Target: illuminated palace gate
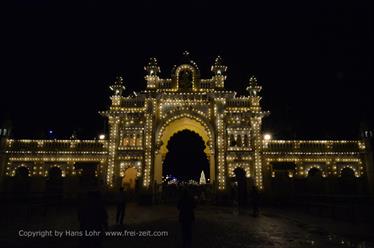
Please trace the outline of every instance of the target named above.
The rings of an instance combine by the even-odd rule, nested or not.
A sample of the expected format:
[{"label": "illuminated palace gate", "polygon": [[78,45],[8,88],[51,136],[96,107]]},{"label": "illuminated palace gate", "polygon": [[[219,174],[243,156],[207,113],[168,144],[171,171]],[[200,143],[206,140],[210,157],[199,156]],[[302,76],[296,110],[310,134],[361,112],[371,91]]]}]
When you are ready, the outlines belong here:
[{"label": "illuminated palace gate", "polygon": [[109,132],[107,139],[101,140],[80,140],[73,138],[69,140],[12,140],[0,133],[0,152],[1,178],[17,176],[17,171],[24,175],[42,178],[48,176],[51,169],[58,168],[67,183],[81,172],[78,168],[85,169],[85,165],[76,165],[85,162],[97,164],[96,175],[109,189],[114,189],[124,184],[132,188],[153,189],[162,182],[162,165],[167,153],[167,143],[175,133],[187,129],[198,134],[205,143],[205,150],[210,166],[210,181],[216,190],[223,191],[229,188],[230,181],[239,171],[242,178],[262,189],[280,188],[272,183],[276,179],[284,177],[289,181],[307,179],[311,174],[320,178],[333,179],[347,173],[358,180],[367,180],[372,187],[373,167],[368,136],[360,140],[264,140],[261,130],[262,120],[268,113],[261,110],[259,93],[261,88],[254,77],[250,78],[246,89],[249,95],[237,98],[236,92],[224,90],[225,75],[227,67],[222,64],[222,60],[218,56],[211,68],[212,76],[207,79],[201,78],[199,70],[195,63],[185,53],[185,62],[173,68],[170,78],[161,78],[159,65],[153,57],[145,67],[147,87],[145,91],[123,95],[124,87],[122,78],[118,78],[110,88],[113,92],[111,98],[112,102],[109,110],[100,113],[108,118]]},{"label": "illuminated palace gate", "polygon": [[238,167],[242,168],[248,178],[253,178],[253,182],[262,189],[262,176],[261,155],[262,145],[261,124],[262,118],[267,114],[261,111],[259,93],[261,89],[254,77],[250,79],[248,87],[249,96],[243,97],[236,97],[236,92],[226,91],[224,87],[226,67],[218,56],[211,68],[213,76],[208,79],[202,79],[198,68],[194,62],[188,59],[189,55],[185,54],[185,63],[174,67],[170,78],[165,79],[159,77],[160,69],[156,61],[153,57],[145,68],[146,72],[147,89],[143,92],[125,97],[122,93],[124,89],[122,78],[117,78],[115,84],[111,86],[113,93],[112,98],[112,105],[108,111],[102,112],[108,119],[110,123],[108,165],[106,181],[109,186],[115,186],[119,184],[127,168],[135,167],[143,187],[148,188],[162,183],[162,165],[167,152],[167,144],[170,138],[177,132],[187,129],[200,135],[206,146],[205,152],[210,163],[210,182],[219,190],[224,190],[228,182],[228,177],[234,177],[234,170]]}]

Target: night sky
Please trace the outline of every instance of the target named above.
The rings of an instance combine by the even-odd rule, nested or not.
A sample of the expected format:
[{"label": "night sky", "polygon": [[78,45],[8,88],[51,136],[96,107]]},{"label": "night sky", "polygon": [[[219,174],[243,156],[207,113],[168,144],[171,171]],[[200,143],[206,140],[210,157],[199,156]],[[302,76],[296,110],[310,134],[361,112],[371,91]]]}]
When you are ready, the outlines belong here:
[{"label": "night sky", "polygon": [[243,94],[250,75],[255,75],[263,86],[263,108],[272,112],[264,123],[264,130],[272,132],[275,138],[324,139],[357,138],[361,121],[372,121],[373,103],[371,85],[373,78],[373,7],[371,1],[243,1],[248,3],[201,1],[132,1],[126,5],[108,1],[83,1],[78,4],[74,1],[16,0],[11,4],[3,5],[0,12],[1,43],[0,104],[0,122],[9,119],[13,122],[13,137],[32,138],[41,137],[50,129],[54,130],[56,138],[68,138],[75,129],[79,138],[93,138],[105,128],[103,119],[97,112],[108,108],[110,92],[108,86],[118,74],[123,74],[127,88],[126,94],[146,88],[143,68],[150,56],[158,57],[163,77],[169,77],[172,65],[179,62],[185,49],[189,51],[201,70],[202,77],[210,77],[210,67],[217,55],[221,55],[228,68],[227,88]]}]

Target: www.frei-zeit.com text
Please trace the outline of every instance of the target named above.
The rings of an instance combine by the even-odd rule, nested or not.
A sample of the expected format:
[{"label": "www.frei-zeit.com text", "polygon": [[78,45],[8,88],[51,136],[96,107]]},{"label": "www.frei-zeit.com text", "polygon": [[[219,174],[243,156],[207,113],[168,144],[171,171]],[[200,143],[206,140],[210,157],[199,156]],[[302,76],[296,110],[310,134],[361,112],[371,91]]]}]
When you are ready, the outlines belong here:
[{"label": "www.frei-zeit.com text", "polygon": [[164,237],[168,236],[168,231],[140,230],[130,230],[108,231],[86,230],[82,231],[70,230],[37,230],[33,231],[29,230],[18,230],[18,236],[26,238],[46,238],[50,237],[54,238],[73,237],[96,237],[100,236],[111,237]]}]

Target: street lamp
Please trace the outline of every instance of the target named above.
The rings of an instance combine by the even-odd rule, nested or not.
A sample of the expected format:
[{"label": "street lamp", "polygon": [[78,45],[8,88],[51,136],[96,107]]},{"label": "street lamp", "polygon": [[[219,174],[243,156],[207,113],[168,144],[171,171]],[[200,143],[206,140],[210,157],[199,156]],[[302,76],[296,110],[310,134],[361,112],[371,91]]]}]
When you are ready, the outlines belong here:
[{"label": "street lamp", "polygon": [[99,137],[100,140],[104,140],[105,138],[105,134],[100,134]]},{"label": "street lamp", "polygon": [[271,140],[272,139],[272,135],[268,133],[266,134],[264,134],[264,140],[267,141]]},{"label": "street lamp", "polygon": [[272,139],[272,135],[268,133],[264,134],[264,148],[268,148],[268,142]]}]

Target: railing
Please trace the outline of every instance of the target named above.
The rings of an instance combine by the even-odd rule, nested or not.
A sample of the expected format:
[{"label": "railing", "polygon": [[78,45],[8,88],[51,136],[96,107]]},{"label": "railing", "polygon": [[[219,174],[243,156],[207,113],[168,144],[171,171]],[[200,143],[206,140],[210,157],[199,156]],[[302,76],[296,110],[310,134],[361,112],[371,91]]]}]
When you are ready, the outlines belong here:
[{"label": "railing", "polygon": [[246,99],[235,99],[231,100],[228,100],[226,106],[227,107],[250,107],[251,105],[251,103]]},{"label": "railing", "polygon": [[297,152],[295,151],[304,152],[359,152],[364,149],[363,143],[358,140],[343,140],[339,141],[329,140],[313,140],[309,141],[303,140],[272,140],[268,141],[264,141],[264,147],[266,151],[271,152]]},{"label": "railing", "polygon": [[8,140],[5,149],[9,153],[14,152],[31,151],[29,152],[38,151],[105,151],[106,141],[104,140]]},{"label": "railing", "polygon": [[123,107],[136,108],[144,107],[145,103],[145,102],[142,98],[141,100],[139,99],[124,99],[121,104]]}]

